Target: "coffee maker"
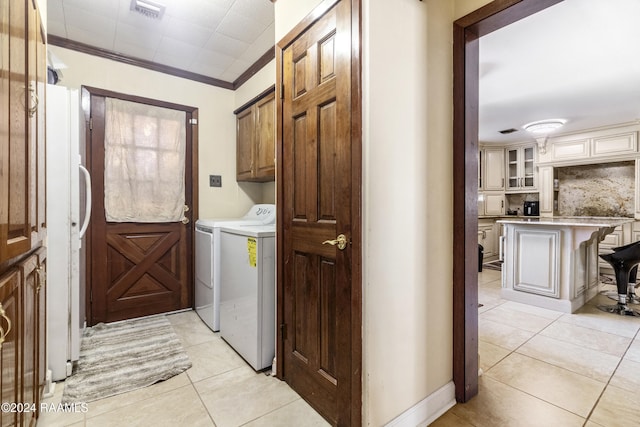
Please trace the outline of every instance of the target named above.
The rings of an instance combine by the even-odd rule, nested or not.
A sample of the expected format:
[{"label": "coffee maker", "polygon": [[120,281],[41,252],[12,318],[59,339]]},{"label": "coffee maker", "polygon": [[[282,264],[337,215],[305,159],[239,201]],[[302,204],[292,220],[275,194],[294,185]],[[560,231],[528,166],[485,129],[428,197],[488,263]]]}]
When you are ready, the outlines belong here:
[{"label": "coffee maker", "polygon": [[524,216],[539,216],[539,201],[525,201],[524,204],[523,209],[524,207],[523,212]]}]

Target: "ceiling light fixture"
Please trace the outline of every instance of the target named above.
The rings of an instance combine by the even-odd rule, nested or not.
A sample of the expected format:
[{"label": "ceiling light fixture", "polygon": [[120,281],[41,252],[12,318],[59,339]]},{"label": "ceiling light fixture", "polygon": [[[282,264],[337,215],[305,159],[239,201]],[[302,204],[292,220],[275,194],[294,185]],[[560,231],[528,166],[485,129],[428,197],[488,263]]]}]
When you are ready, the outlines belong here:
[{"label": "ceiling light fixture", "polygon": [[567,121],[563,119],[548,119],[550,120],[545,120],[533,122],[524,125],[523,128],[528,131],[532,133],[539,134],[546,134],[551,132],[563,126]]},{"label": "ceiling light fixture", "polygon": [[141,14],[146,17],[154,19],[161,19],[165,11],[165,6],[148,0],[132,0],[130,6],[130,10],[135,11]]},{"label": "ceiling light fixture", "polygon": [[546,146],[548,138],[548,134],[554,131],[563,126],[567,121],[563,119],[548,119],[546,120],[538,121],[529,123],[524,125],[523,127],[525,130],[534,134],[539,135],[535,138],[540,154],[546,154]]}]

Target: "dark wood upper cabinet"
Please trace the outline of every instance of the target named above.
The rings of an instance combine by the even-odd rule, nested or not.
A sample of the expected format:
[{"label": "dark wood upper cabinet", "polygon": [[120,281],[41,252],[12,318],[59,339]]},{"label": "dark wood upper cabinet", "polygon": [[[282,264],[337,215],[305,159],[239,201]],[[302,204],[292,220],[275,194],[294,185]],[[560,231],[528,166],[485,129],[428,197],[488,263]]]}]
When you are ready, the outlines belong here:
[{"label": "dark wood upper cabinet", "polygon": [[275,92],[271,89],[255,100],[236,111],[237,159],[236,177],[237,181],[244,181],[263,182],[275,180]]}]

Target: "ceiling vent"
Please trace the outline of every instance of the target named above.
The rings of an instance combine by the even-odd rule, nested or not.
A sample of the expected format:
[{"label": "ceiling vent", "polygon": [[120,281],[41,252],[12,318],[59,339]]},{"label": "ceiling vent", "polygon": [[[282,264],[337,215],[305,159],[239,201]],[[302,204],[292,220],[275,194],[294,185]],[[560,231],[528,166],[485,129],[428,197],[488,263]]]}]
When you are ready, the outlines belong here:
[{"label": "ceiling vent", "polygon": [[137,12],[142,15],[148,18],[160,20],[164,14],[165,10],[165,6],[151,1],[145,0],[132,0],[131,3],[130,10]]},{"label": "ceiling vent", "polygon": [[519,131],[517,130],[519,129],[511,128],[510,129],[500,130],[499,133],[504,134],[504,135]]}]

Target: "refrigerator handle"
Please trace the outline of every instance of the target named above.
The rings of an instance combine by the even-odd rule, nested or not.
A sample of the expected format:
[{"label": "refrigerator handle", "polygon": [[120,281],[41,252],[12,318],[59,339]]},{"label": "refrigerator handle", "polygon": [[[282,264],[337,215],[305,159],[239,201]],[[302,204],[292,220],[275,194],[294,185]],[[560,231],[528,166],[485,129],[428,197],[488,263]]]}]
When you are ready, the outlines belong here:
[{"label": "refrigerator handle", "polygon": [[82,164],[79,164],[79,168],[83,175],[85,180],[85,188],[86,192],[85,203],[86,201],[85,209],[84,222],[79,232],[79,239],[82,239],[88,227],[90,220],[92,199],[91,184],[91,180],[89,172]]}]

